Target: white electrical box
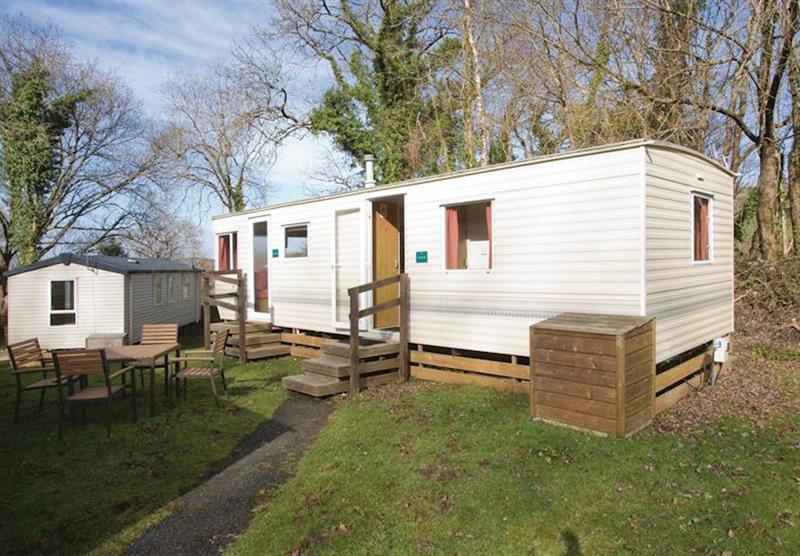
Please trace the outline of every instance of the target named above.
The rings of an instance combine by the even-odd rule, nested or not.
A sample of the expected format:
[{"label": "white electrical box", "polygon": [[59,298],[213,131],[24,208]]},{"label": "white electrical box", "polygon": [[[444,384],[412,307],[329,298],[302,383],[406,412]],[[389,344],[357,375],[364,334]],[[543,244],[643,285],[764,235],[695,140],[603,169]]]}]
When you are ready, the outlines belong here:
[{"label": "white electrical box", "polygon": [[729,340],[725,338],[718,338],[713,341],[713,359],[715,363],[725,363],[727,359],[729,347]]}]

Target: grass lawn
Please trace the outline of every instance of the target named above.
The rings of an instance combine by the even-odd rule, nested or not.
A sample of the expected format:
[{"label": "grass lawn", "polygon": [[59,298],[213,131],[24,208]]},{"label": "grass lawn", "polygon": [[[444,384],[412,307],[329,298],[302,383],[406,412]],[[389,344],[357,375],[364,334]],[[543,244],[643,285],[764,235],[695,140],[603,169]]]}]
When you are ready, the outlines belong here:
[{"label": "grass lawn", "polygon": [[[800,553],[800,422],[797,412],[779,413],[760,423],[733,415],[721,415],[692,433],[653,427],[629,439],[604,438],[532,421],[528,416],[528,397],[475,387],[408,385],[402,388],[377,390],[343,401],[316,442],[299,463],[297,476],[281,488],[263,507],[248,530],[228,550],[233,554],[370,554],[403,553],[466,554],[793,554]],[[794,378],[790,395],[799,396],[797,363],[786,363]]]},{"label": "grass lawn", "polygon": [[106,440],[102,407],[90,408],[86,425],[76,416],[65,429],[65,441],[59,445],[57,433],[56,391],[48,391],[48,402],[41,414],[35,412],[39,394],[30,392],[24,398],[20,425],[11,424],[15,389],[7,365],[0,368],[0,489],[4,497],[0,517],[0,545],[4,553],[118,553],[145,528],[168,513],[170,502],[218,468],[234,446],[260,423],[269,417],[286,397],[279,379],[298,370],[297,361],[291,357],[258,364],[239,365],[228,359],[229,398],[219,410],[214,405],[209,384],[198,381],[190,383],[188,400],[175,409],[167,410],[159,389],[159,411],[154,418],[149,417],[146,397],[139,398],[139,423],[130,423],[130,407],[127,401],[116,401],[111,440]]}]

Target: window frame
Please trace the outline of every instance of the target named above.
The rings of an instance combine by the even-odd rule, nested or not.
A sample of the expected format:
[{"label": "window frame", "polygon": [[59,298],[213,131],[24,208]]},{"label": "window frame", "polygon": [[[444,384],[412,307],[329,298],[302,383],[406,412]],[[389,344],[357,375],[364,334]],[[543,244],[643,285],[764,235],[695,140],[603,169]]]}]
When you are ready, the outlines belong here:
[{"label": "window frame", "polygon": [[[271,315],[271,288],[272,244],[272,230],[270,222],[270,215],[265,215],[249,220],[251,235],[251,245],[250,268],[251,276],[253,276],[252,292],[248,292],[253,295],[253,312],[258,315]],[[255,240],[256,236],[255,231],[255,226],[261,224],[266,225],[267,252],[266,254],[267,260],[267,311],[259,311],[256,308],[255,291],[255,278],[256,268],[255,261],[256,257]]]},{"label": "window frame", "polygon": [[[705,192],[692,190],[689,195],[690,205],[689,217],[690,221],[690,243],[689,247],[690,253],[690,261],[692,266],[713,264],[715,252],[714,229],[714,195]],[[700,198],[708,201],[708,259],[695,259],[695,198]]]},{"label": "window frame", "polygon": [[183,272],[181,278],[181,301],[188,301],[191,297],[191,276],[192,274],[188,272]]},{"label": "window frame", "polygon": [[[215,261],[217,271],[231,271],[239,269],[238,252],[238,232],[236,231],[219,232],[216,236],[216,256]],[[221,238],[224,238],[228,245],[229,261],[228,268],[220,268],[219,243]]]},{"label": "window frame", "polygon": [[[78,297],[77,290],[78,282],[77,278],[73,278],[69,279],[50,279],[48,282],[48,326],[53,328],[74,327],[78,327],[78,312],[77,308],[78,304]],[[72,282],[73,306],[72,310],[53,309],[53,284],[59,282]],[[55,314],[74,314],[75,318],[73,323],[61,324],[52,324],[51,316]]]},{"label": "window frame", "polygon": [[[152,294],[153,306],[158,306],[163,305],[163,301],[164,297],[163,293],[163,273],[153,273],[152,278]],[[158,290],[158,297],[156,297],[156,280],[158,280],[159,285]]]},{"label": "window frame", "polygon": [[[483,273],[489,274],[495,272],[495,248],[496,198],[481,198],[444,204],[440,205],[440,221],[442,225],[441,238],[441,268],[446,273],[458,273],[462,272]],[[490,245],[489,268],[478,269],[474,268],[447,268],[447,249],[448,245],[447,230],[447,209],[463,206],[476,205],[478,204],[487,204],[491,207],[490,238]]]},{"label": "window frame", "polygon": [[[297,223],[287,224],[283,225],[283,259],[305,259],[310,257],[309,226],[309,222],[301,222]],[[287,233],[290,228],[300,228],[302,227],[306,229],[306,247],[304,255],[287,255],[288,237]]]}]

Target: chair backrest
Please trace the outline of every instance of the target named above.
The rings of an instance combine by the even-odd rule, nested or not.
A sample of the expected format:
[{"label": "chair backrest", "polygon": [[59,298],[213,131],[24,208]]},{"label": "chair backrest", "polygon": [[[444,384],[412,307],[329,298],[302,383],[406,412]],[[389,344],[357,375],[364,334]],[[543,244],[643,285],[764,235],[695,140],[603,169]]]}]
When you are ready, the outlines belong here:
[{"label": "chair backrest", "polygon": [[67,377],[97,375],[108,375],[108,368],[104,349],[75,349],[53,352],[57,375],[61,377]]},{"label": "chair backrest", "polygon": [[15,370],[23,367],[36,365],[39,366],[44,366],[44,357],[37,337],[8,345],[9,358],[12,366]]},{"label": "chair backrest", "polygon": [[224,350],[226,346],[229,335],[229,330],[225,329],[217,332],[213,347],[213,352],[216,354],[224,354]]},{"label": "chair backrest", "polygon": [[178,324],[142,324],[140,344],[143,345],[166,344],[173,344],[178,342]]}]

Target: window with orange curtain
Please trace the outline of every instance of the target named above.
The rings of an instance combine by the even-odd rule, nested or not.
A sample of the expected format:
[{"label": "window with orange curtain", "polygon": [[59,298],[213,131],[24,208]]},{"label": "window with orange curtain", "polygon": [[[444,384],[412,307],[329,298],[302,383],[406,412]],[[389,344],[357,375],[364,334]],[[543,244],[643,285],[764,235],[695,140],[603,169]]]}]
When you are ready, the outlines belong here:
[{"label": "window with orange curtain", "polygon": [[707,196],[697,194],[693,194],[693,237],[692,241],[693,249],[693,261],[697,262],[710,261],[712,248],[711,223],[711,205],[712,199]]},{"label": "window with orange curtain", "polygon": [[227,234],[222,234],[218,236],[218,270],[232,270],[238,268],[237,252],[238,250],[236,233],[229,233]]},{"label": "window with orange curtain", "polygon": [[492,269],[492,204],[490,200],[445,207],[445,269]]}]

